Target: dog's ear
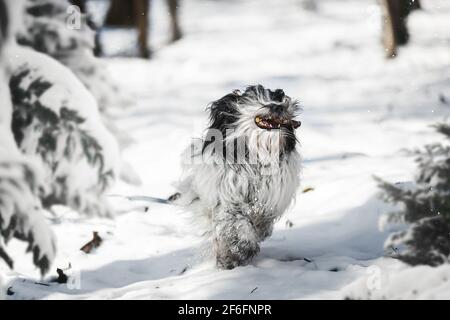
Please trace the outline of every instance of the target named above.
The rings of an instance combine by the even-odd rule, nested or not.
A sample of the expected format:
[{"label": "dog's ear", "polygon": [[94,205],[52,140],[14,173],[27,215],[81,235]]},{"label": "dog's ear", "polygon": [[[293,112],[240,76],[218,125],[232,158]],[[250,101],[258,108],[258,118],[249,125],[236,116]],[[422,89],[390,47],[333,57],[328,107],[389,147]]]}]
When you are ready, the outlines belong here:
[{"label": "dog's ear", "polygon": [[[238,102],[241,97],[240,91],[234,91],[227,95],[216,101],[211,103],[208,109],[210,114],[210,124],[205,141],[203,145],[202,152],[205,150],[208,145],[212,143],[218,138],[217,134],[220,132],[223,141],[226,137],[226,132],[231,126],[238,118],[239,114],[237,107]],[[224,141],[219,142],[221,143]]]},{"label": "dog's ear", "polygon": [[238,116],[238,111],[237,106],[240,96],[239,92],[235,91],[210,104],[209,108],[210,116],[210,129],[215,129],[219,130],[223,132],[233,123],[237,120]]}]

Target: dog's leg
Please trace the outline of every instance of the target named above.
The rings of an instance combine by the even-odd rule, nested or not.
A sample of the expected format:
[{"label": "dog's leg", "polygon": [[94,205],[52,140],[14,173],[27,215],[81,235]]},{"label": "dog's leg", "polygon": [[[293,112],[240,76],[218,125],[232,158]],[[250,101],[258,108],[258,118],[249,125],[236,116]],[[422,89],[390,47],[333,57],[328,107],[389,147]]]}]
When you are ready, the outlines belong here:
[{"label": "dog's leg", "polygon": [[264,221],[259,221],[255,227],[257,236],[259,241],[262,241],[271,236],[273,231],[273,226],[274,224],[272,219],[268,219]]},{"label": "dog's leg", "polygon": [[257,238],[256,231],[248,217],[244,215],[241,211],[229,210],[220,210],[213,216],[214,240],[214,248],[216,256],[216,262],[218,267],[226,269],[232,269],[238,266],[246,265],[251,261],[253,257],[259,253],[259,246]]}]

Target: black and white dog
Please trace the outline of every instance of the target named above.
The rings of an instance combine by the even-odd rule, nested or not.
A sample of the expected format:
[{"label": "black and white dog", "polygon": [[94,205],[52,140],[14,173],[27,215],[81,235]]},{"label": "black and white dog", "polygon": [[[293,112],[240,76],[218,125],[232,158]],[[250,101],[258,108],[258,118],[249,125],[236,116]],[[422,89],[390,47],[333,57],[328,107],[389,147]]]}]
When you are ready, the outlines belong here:
[{"label": "black and white dog", "polygon": [[290,98],[280,89],[273,91],[258,85],[248,87],[243,93],[235,91],[212,103],[209,108],[211,121],[206,138],[193,142],[183,155],[184,175],[177,186],[178,192],[168,199],[174,203],[185,207],[195,214],[196,221],[203,220],[206,224],[207,234],[212,238],[217,265],[222,268],[231,269],[235,267],[248,264],[259,251],[259,243],[272,234],[273,223],[279,219],[294,199],[299,184],[300,164],[300,156],[296,149],[297,142],[295,131],[302,124],[295,119],[300,109],[298,102]]}]

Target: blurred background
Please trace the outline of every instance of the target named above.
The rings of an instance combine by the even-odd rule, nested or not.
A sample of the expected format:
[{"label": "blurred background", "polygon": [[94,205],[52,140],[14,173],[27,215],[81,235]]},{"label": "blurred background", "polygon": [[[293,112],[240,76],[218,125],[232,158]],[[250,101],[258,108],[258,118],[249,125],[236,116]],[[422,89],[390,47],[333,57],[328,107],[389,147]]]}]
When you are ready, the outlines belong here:
[{"label": "blurred background", "polygon": [[[20,279],[34,273],[21,256],[15,273],[9,273],[8,281],[17,293],[11,298],[186,298],[283,299],[320,298],[369,297],[373,293],[366,285],[367,273],[373,265],[407,286],[384,282],[379,297],[449,297],[450,266],[434,271],[421,269],[402,274],[408,267],[399,261],[395,245],[385,243],[392,230],[379,228],[383,215],[394,210],[379,199],[380,187],[374,176],[396,184],[413,181],[420,173],[410,151],[442,139],[432,125],[445,122],[450,114],[450,0],[84,0],[70,2],[79,7],[89,28],[77,27],[78,11],[57,0],[26,0],[29,6],[50,4],[43,20],[41,11],[28,9],[27,31],[18,36],[18,42],[51,56],[70,69],[94,96],[103,122],[119,142],[122,163],[120,179],[107,194],[169,196],[181,172],[179,155],[194,137],[202,137],[208,121],[207,105],[234,90],[258,83],[272,89],[281,88],[291,97],[300,100],[303,110],[300,119],[303,124],[298,133],[299,149],[303,159],[302,186],[298,191],[296,203],[276,225],[273,236],[263,243],[260,255],[251,266],[227,272],[216,270],[212,262],[200,254],[203,239],[195,233],[196,229],[176,208],[156,205],[144,216],[142,207],[127,208],[113,220],[79,218],[77,208],[55,210],[50,223],[59,241],[59,251],[55,261],[58,266],[72,265],[83,272],[82,290],[72,291],[62,287],[40,287]],[[97,231],[106,240],[96,254],[87,256],[79,252],[79,247],[93,232]],[[438,236],[448,242],[448,219]],[[433,203],[418,199],[431,207],[421,211],[435,215]],[[434,253],[434,241],[422,241],[431,245],[425,251]],[[434,154],[431,150],[429,164],[433,169]],[[23,248],[13,243],[11,253]],[[446,241],[443,254],[447,257],[449,245]],[[60,7],[53,18],[52,6]],[[434,291],[438,279],[444,284]],[[73,105],[81,104],[73,94]],[[113,203],[114,211],[123,208]],[[415,287],[425,275],[431,275]]]}]

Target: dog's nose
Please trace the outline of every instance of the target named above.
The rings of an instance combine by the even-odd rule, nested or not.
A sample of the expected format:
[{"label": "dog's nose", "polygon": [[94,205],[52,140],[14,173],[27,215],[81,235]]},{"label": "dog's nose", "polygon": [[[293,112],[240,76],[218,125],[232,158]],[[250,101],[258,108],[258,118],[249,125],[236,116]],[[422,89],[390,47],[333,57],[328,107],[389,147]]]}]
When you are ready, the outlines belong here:
[{"label": "dog's nose", "polygon": [[283,107],[282,105],[276,104],[271,104],[270,106],[270,110],[271,112],[276,114],[280,114],[282,113],[284,108]]}]

